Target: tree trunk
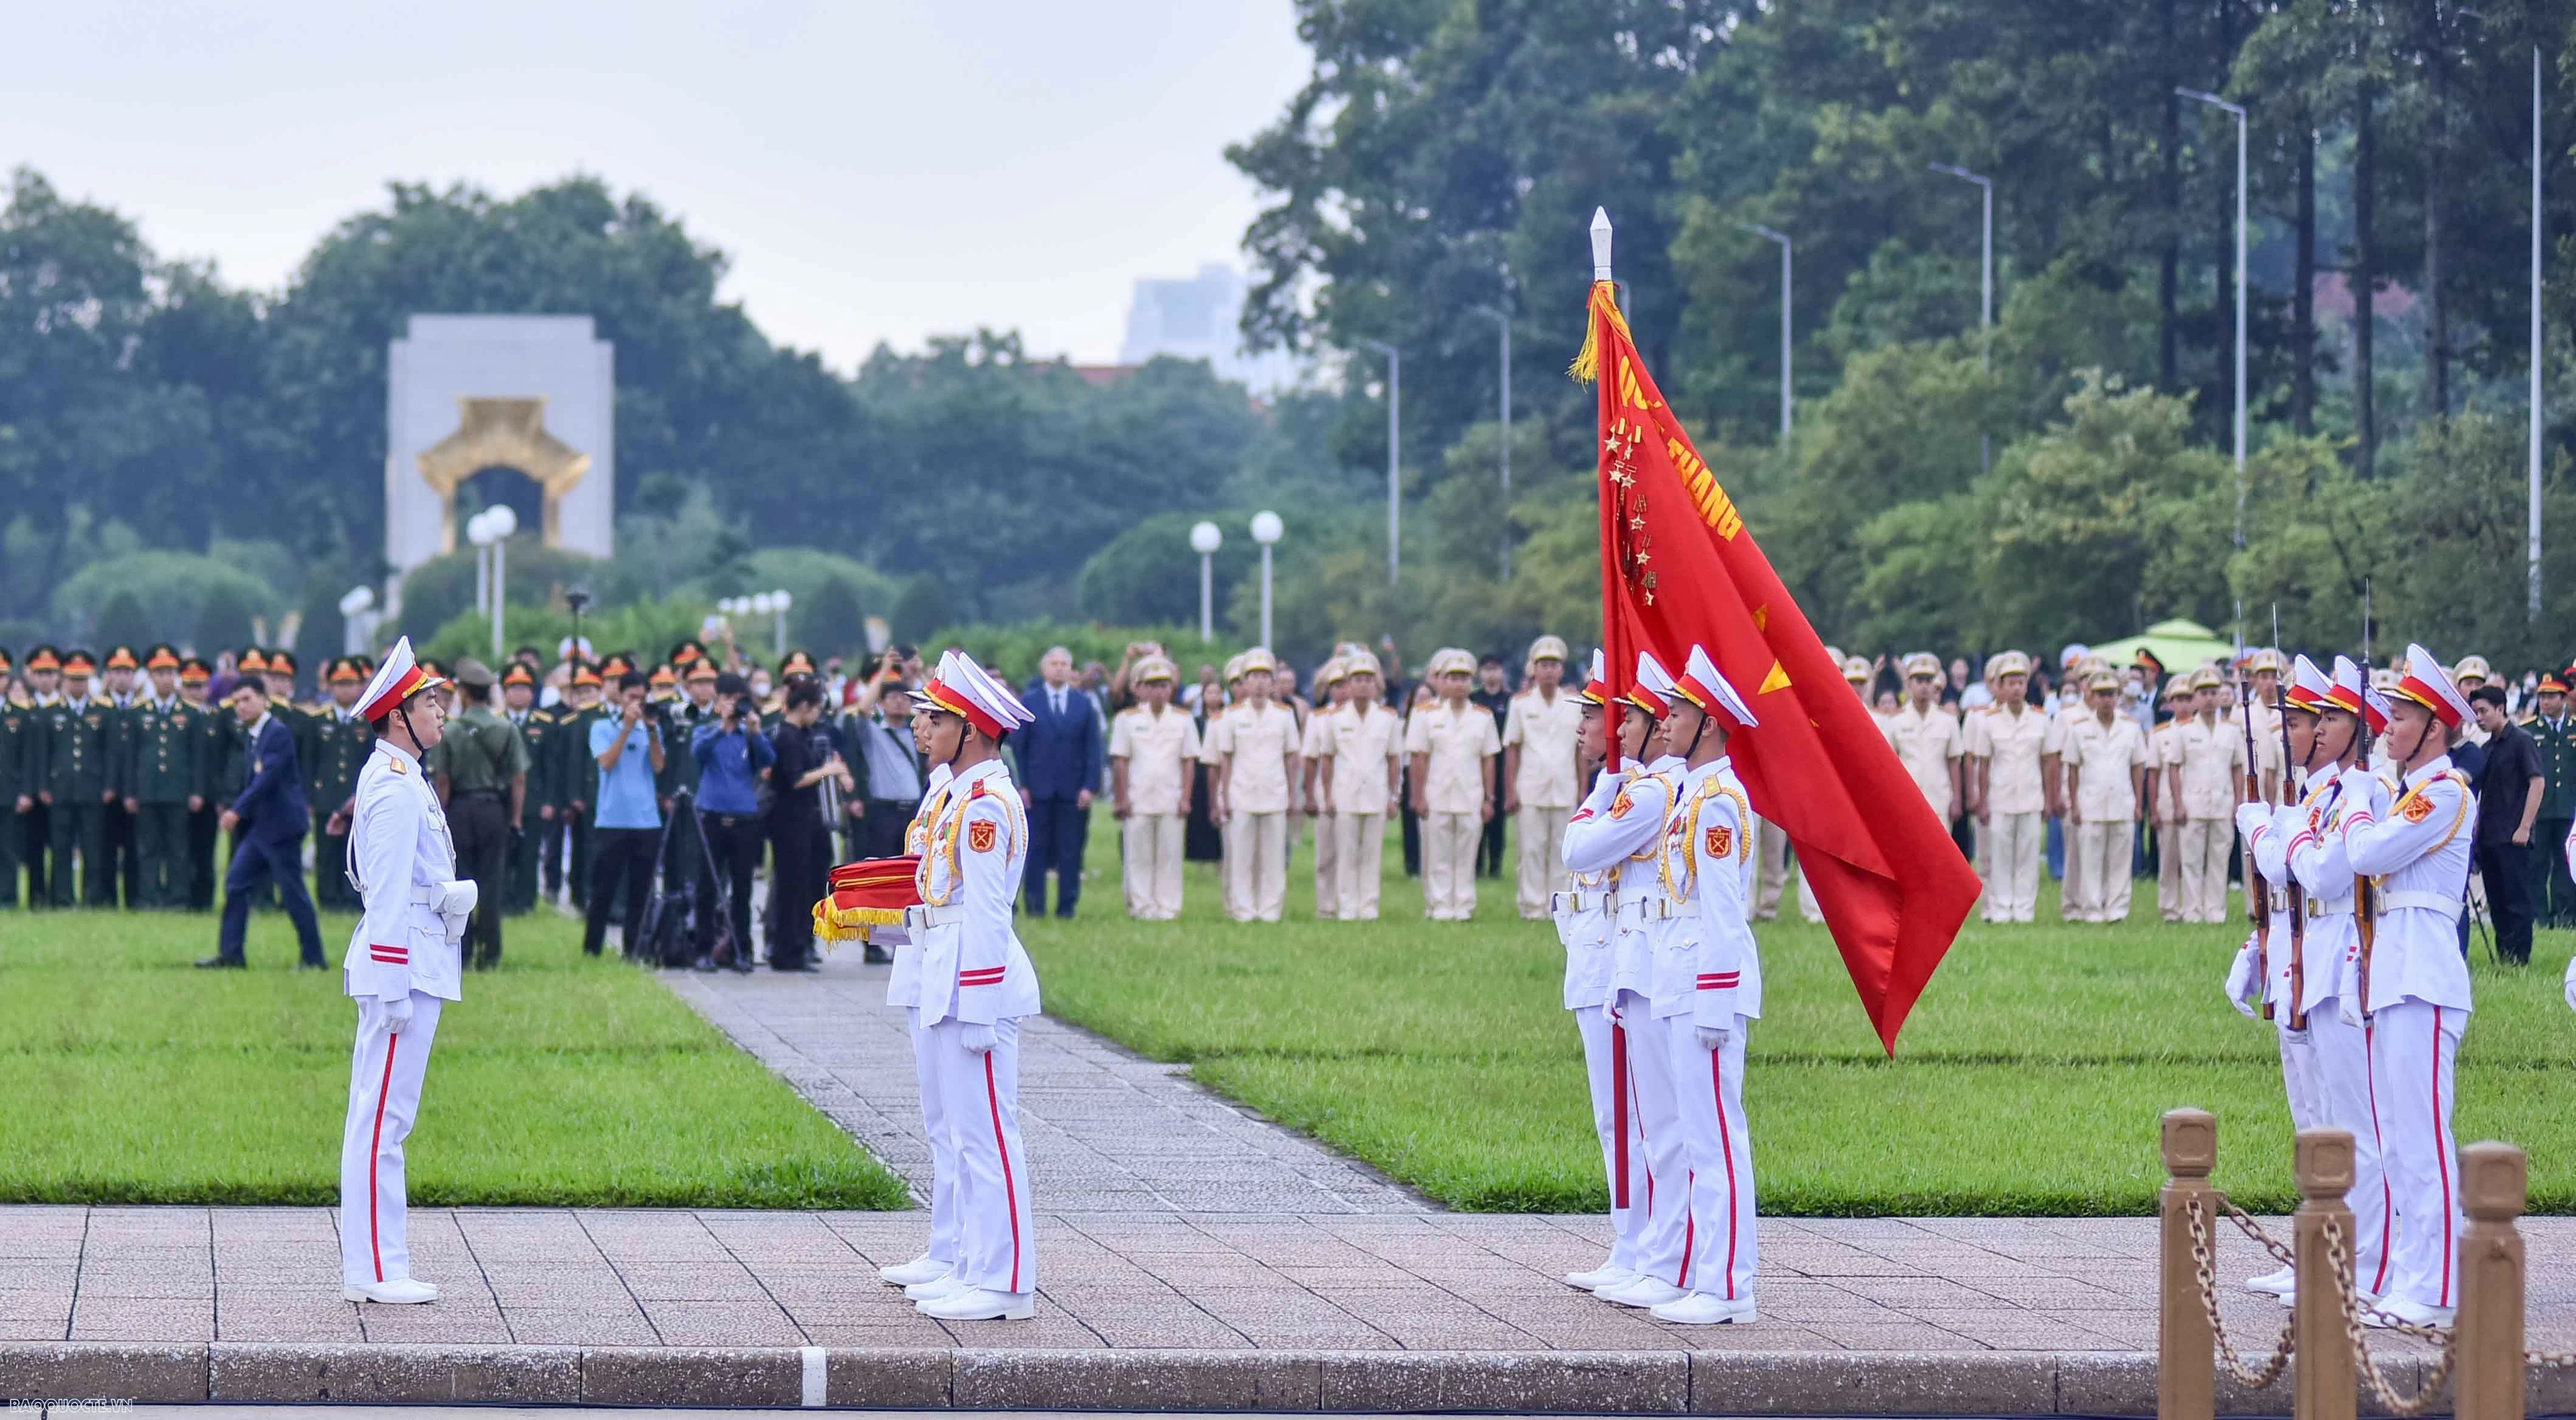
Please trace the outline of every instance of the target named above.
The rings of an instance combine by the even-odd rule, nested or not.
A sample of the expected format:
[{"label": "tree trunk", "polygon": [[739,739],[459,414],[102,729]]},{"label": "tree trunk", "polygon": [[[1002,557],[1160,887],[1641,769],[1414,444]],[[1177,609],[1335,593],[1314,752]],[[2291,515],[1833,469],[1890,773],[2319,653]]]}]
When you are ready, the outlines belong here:
[{"label": "tree trunk", "polygon": [[2304,436],[2314,433],[2316,327],[2313,289],[2317,273],[2315,183],[2316,134],[2306,114],[2301,114],[2298,132],[2299,150],[2296,173],[2295,266],[2292,308],[2293,377],[2291,414],[2295,433]]},{"label": "tree trunk", "polygon": [[2375,83],[2365,76],[2357,86],[2355,153],[2352,182],[2354,233],[2350,279],[2353,304],[2353,369],[2357,472],[2364,478],[2373,477],[2376,447],[2373,347],[2375,330],[2374,291],[2376,276],[2373,228],[2375,201]]},{"label": "tree trunk", "polygon": [[2172,74],[2174,54],[2177,45],[2176,0],[2164,0],[2161,9],[2165,80],[2161,183],[2166,227],[2160,260],[2159,293],[2159,390],[2169,394],[2178,392],[2178,347],[2177,304],[2181,222],[2178,160],[2180,144],[2180,100]]}]

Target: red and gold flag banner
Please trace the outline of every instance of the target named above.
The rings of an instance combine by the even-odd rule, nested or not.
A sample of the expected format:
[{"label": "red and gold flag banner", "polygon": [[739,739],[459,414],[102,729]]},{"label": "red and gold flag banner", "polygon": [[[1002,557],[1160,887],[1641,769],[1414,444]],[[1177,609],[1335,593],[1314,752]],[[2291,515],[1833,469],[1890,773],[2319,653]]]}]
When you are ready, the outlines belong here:
[{"label": "red and gold flag banner", "polygon": [[1698,644],[1745,697],[1760,724],[1731,738],[1728,750],[1757,814],[1786,831],[1872,1024],[1890,1055],[1903,1024],[1981,890],[1978,879],[1746,528],[1735,507],[1671,412],[1639,355],[1607,280],[1592,285],[1587,340],[1572,373],[1597,383],[1604,644],[1614,718],[1642,648],[1674,667]]}]

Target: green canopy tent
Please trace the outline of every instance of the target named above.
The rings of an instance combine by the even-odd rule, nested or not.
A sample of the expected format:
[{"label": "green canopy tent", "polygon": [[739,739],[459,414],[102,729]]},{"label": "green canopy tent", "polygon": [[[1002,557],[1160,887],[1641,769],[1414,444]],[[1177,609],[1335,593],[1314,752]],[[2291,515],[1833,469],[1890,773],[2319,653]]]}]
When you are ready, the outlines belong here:
[{"label": "green canopy tent", "polygon": [[2210,662],[2225,663],[2236,651],[2232,642],[2218,638],[2208,627],[2180,618],[2154,623],[2142,634],[2092,645],[2092,650],[2114,667],[2125,667],[2135,662],[2139,650],[2149,651],[2163,664],[2168,674],[2188,670]]}]

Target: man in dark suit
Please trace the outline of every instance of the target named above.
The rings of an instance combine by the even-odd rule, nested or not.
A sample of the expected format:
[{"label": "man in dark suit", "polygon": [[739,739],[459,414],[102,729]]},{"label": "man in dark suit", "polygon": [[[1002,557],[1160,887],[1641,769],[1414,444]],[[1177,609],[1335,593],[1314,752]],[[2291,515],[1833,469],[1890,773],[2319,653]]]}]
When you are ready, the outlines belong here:
[{"label": "man in dark suit", "polygon": [[1008,738],[1018,758],[1018,781],[1029,812],[1029,843],[1025,881],[1027,911],[1034,915],[1045,912],[1045,877],[1051,867],[1058,876],[1056,915],[1072,918],[1078,900],[1089,808],[1101,778],[1106,753],[1099,708],[1087,693],[1073,684],[1073,663],[1067,648],[1053,647],[1041,657],[1040,678],[1022,697],[1036,719]]},{"label": "man in dark suit", "polygon": [[301,776],[295,731],[275,714],[262,686],[254,679],[245,679],[228,698],[230,707],[244,729],[248,776],[245,786],[222,815],[221,826],[237,846],[225,880],[218,955],[195,963],[201,968],[245,967],[244,942],[251,899],[266,879],[273,882],[299,937],[301,968],[316,969],[326,966],[313,905],[301,872],[301,843],[311,819]]}]

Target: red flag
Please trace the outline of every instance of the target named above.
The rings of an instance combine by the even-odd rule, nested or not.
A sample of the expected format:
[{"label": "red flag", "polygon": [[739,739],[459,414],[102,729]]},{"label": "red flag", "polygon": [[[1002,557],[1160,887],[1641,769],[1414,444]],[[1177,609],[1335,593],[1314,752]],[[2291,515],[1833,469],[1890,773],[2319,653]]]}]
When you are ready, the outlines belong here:
[{"label": "red flag", "polygon": [[1605,658],[1615,711],[1642,648],[1676,667],[1696,643],[1745,696],[1760,725],[1737,733],[1728,749],[1756,812],[1786,831],[1873,1025],[1891,1056],[1902,1025],[1980,892],[1979,881],[1753,539],[1644,368],[1609,281],[1592,286],[1588,340],[1573,372],[1597,381]]}]

